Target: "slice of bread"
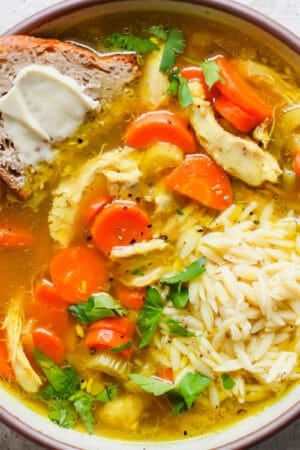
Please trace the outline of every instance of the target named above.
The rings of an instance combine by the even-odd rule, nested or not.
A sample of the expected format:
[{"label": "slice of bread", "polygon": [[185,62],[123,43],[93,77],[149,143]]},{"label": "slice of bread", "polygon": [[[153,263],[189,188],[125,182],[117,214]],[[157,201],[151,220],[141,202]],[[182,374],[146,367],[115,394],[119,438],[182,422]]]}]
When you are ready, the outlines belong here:
[{"label": "slice of bread", "polygon": [[[83,89],[85,93],[95,100],[101,102],[109,102],[121,94],[125,86],[135,80],[139,74],[139,68],[134,54],[115,53],[111,54],[98,54],[70,43],[52,39],[45,39],[18,35],[0,38],[0,97],[6,94],[10,89],[16,76],[21,69],[32,64],[52,66],[63,74],[72,77]],[[25,195],[24,187],[26,183],[25,171],[26,167],[20,158],[18,152],[4,130],[2,117],[0,112],[0,178],[23,199]]]}]

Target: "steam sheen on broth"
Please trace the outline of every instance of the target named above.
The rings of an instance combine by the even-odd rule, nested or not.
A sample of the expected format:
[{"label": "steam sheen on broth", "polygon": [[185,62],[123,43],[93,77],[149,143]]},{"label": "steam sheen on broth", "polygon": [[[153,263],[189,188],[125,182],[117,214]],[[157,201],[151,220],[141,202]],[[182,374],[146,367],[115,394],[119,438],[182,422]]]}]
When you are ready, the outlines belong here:
[{"label": "steam sheen on broth", "polygon": [[[165,32],[173,27],[183,32],[186,43],[184,53],[178,52],[175,67],[182,69],[221,55],[231,62],[234,68],[270,109],[272,114],[267,120],[256,122],[249,132],[241,132],[215,108],[214,113],[219,125],[235,138],[253,142],[263,151],[271,155],[282,171],[276,183],[268,180],[256,186],[247,185],[227,169],[212,174],[221,181],[213,190],[228,189],[221,207],[219,194],[206,194],[204,184],[200,193],[201,201],[177,187],[172,189],[171,174],[194,154],[210,153],[199,137],[205,128],[202,122],[197,130],[192,119],[191,104],[182,109],[176,95],[166,95],[161,105],[153,107],[149,96],[141,94],[152,51],[140,56],[141,80],[129,86],[113,104],[104,104],[99,114],[86,120],[71,138],[59,144],[58,155],[51,165],[43,164],[31,178],[34,194],[22,204],[3,187],[0,215],[1,227],[13,225],[33,233],[33,245],[13,248],[2,246],[0,258],[0,296],[1,342],[7,340],[8,328],[7,319],[13,299],[20,299],[22,321],[21,344],[30,363],[43,382],[39,392],[49,385],[49,362],[34,357],[34,329],[41,328],[55,333],[63,347],[62,362],[58,356],[57,365],[63,368],[69,363],[78,375],[77,388],[67,397],[59,398],[57,393],[39,396],[35,393],[27,393],[19,387],[14,375],[2,378],[3,384],[33,409],[47,415],[56,423],[113,437],[140,440],[183,439],[219,430],[266,408],[299,382],[299,222],[300,168],[296,166],[296,154],[300,152],[300,86],[292,65],[288,66],[280,56],[248,36],[219,23],[166,14],[135,13],[131,15],[105,16],[56,33],[55,37],[84,45],[99,52],[108,52],[106,37],[112,33],[148,37],[149,26],[162,26]],[[196,151],[187,151],[161,138],[139,147],[127,142],[129,126],[141,115],[152,110],[168,110],[188,124],[186,130],[196,144]],[[133,323],[135,331],[115,329],[114,344],[94,346],[93,322],[100,323],[104,316],[85,322],[75,306],[101,291],[118,302],[110,307],[112,317]],[[76,300],[74,291],[80,271],[73,276],[71,294],[66,292],[67,273],[64,280],[59,279],[67,263],[55,260],[64,247],[84,248],[93,253],[88,279],[97,263],[105,274],[94,292],[87,292],[84,278]],[[114,222],[101,223],[100,215],[118,205],[127,210],[133,209],[133,221],[140,226],[139,235],[121,235],[132,219],[122,222],[117,250],[106,250]],[[150,296],[158,294],[161,300],[152,299],[160,319],[149,342],[142,349],[140,343],[144,338],[141,314]],[[165,396],[149,392],[129,374],[136,374],[164,384]],[[54,283],[60,302],[53,295],[39,303],[37,290],[43,280]],[[180,273],[196,261],[206,269],[174,282],[167,277]],[[186,78],[195,104],[199,82],[194,77]],[[47,351],[51,344],[38,334],[39,350],[52,360]],[[180,384],[187,374],[198,375],[193,388]],[[114,362],[109,369],[95,357],[104,353]],[[182,297],[188,292],[189,301],[177,306],[173,286]],[[135,291],[128,301],[122,298],[124,285]],[[87,186],[81,185],[83,174],[95,170]],[[121,251],[124,246],[139,249],[125,257]],[[290,290],[282,284],[286,269],[289,276]],[[96,200],[105,202],[90,213],[89,207]],[[161,48],[165,42],[152,35],[152,41]],[[220,94],[219,90],[209,101],[214,106]],[[156,133],[154,124],[142,134]],[[82,253],[76,264],[91,257]],[[121,173],[127,173],[122,182],[115,179]],[[62,409],[67,410],[68,421],[62,419]],[[71,196],[81,191],[78,203]],[[274,290],[273,297],[268,297],[267,287]],[[153,242],[154,250],[141,246]],[[105,325],[106,337],[111,326]],[[195,398],[187,395],[194,389]],[[70,197],[64,197],[68,186]],[[96,226],[102,230],[100,238]]]}]

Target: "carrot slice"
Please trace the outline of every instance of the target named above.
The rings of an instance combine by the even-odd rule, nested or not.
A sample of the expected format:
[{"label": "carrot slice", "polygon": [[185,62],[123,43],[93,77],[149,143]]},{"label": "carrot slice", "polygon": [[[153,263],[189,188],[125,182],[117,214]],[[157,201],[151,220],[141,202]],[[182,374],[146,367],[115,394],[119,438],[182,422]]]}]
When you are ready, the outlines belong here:
[{"label": "carrot slice", "polygon": [[223,95],[221,95],[215,100],[214,105],[215,108],[219,113],[222,116],[229,122],[238,130],[244,133],[248,133],[258,124],[257,120],[246,112],[242,110],[239,106],[233,103],[229,100]]},{"label": "carrot slice", "polygon": [[217,97],[220,94],[218,90],[214,85],[209,89],[205,81],[205,80],[202,69],[200,67],[196,66],[189,66],[183,68],[180,73],[186,80],[190,82],[193,81],[200,81],[203,87],[205,94],[205,98],[210,101]]},{"label": "carrot slice", "polygon": [[14,373],[10,363],[9,362],[9,358],[7,349],[6,345],[4,341],[0,341],[0,376],[4,377],[6,379],[10,380],[14,378]]},{"label": "carrot slice", "polygon": [[108,255],[113,247],[118,246],[125,246],[137,242],[141,242],[151,238],[150,221],[145,211],[134,202],[122,201],[114,201],[103,209],[97,216],[94,222],[91,232],[96,247],[105,254]]},{"label": "carrot slice", "polygon": [[83,216],[83,221],[85,225],[91,225],[97,214],[101,212],[105,206],[111,202],[112,198],[108,196],[100,196],[100,197],[93,199],[93,201],[89,203],[85,209]]},{"label": "carrot slice", "polygon": [[168,188],[199,202],[208,207],[220,210],[224,210],[232,204],[232,197],[233,197],[231,185],[228,177],[224,170],[218,166],[211,158],[203,154],[198,154],[189,156],[167,176],[165,183]]},{"label": "carrot slice", "polygon": [[165,380],[173,382],[174,381],[174,377],[172,368],[170,367],[164,366],[162,365],[158,367],[157,372],[157,376],[162,379]]},{"label": "carrot slice", "polygon": [[61,338],[57,336],[55,332],[41,327],[36,327],[38,328],[33,328],[32,332],[32,336],[34,347],[54,361],[58,365],[62,364],[65,358],[65,349],[64,344]]},{"label": "carrot slice", "polygon": [[135,329],[135,325],[133,321],[132,321],[126,317],[114,317],[110,318],[105,318],[97,321],[93,323],[93,324],[89,326],[88,331],[89,332],[93,330],[107,329],[116,331],[121,334],[127,336],[131,338],[133,335]]},{"label": "carrot slice", "polygon": [[161,111],[148,112],[143,114],[135,119],[128,127],[125,134],[125,144],[132,147],[141,148],[151,145],[157,142],[161,142],[173,144],[177,146],[187,153],[194,153],[196,150],[196,142],[193,134],[190,130],[190,126],[183,118],[169,111],[159,110]]},{"label": "carrot slice", "polygon": [[145,288],[136,288],[128,287],[124,285],[120,284],[117,284],[115,288],[115,293],[117,298],[124,307],[131,309],[136,309],[138,310],[142,308],[144,304],[146,292]]},{"label": "carrot slice", "polygon": [[7,247],[12,247],[12,248],[16,247],[29,246],[32,244],[33,238],[32,234],[28,231],[20,228],[7,226],[2,226],[0,229],[0,246]]},{"label": "carrot slice", "polygon": [[295,155],[294,160],[294,170],[297,176],[300,176],[300,150],[298,150]]},{"label": "carrot slice", "polygon": [[59,294],[56,287],[49,281],[45,279],[43,279],[38,285],[35,291],[35,299],[40,303],[48,307],[54,306],[55,307],[62,308],[66,309],[68,305],[67,304],[62,298]]},{"label": "carrot slice", "polygon": [[272,111],[268,105],[263,101],[259,95],[250,85],[246,83],[232,65],[229,60],[221,56],[216,58],[216,62],[221,70],[220,74],[224,81],[217,81],[215,84],[222,94],[235,104],[237,105],[243,110],[255,118],[259,122],[263,121],[264,119],[272,117]]},{"label": "carrot slice", "polygon": [[66,301],[70,303],[75,303],[85,300],[93,293],[104,287],[107,276],[107,272],[104,260],[96,250],[78,246],[79,247],[70,247],[62,250],[54,256],[50,264],[50,272],[52,280],[60,296]]},{"label": "carrot slice", "polygon": [[[131,342],[128,336],[122,334],[116,331],[107,329],[96,329],[89,331],[85,339],[85,343],[88,349],[105,350],[112,350],[127,344],[130,344]],[[129,359],[132,353],[132,345],[131,347],[116,353],[125,359]]]}]

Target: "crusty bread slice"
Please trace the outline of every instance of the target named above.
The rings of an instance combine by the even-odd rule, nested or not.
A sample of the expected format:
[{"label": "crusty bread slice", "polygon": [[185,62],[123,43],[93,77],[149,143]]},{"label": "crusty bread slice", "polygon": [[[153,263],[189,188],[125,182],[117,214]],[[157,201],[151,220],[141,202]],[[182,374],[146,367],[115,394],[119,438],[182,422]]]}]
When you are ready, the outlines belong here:
[{"label": "crusty bread slice", "polygon": [[[125,86],[133,81],[139,74],[139,68],[134,54],[127,54],[117,53],[101,55],[70,43],[52,39],[45,39],[18,35],[0,38],[0,96],[5,95],[11,87],[16,76],[21,69],[32,64],[48,65],[54,67],[63,74],[71,77],[83,88],[85,93],[95,100],[99,100],[100,104],[111,100],[121,94]],[[25,196],[24,187],[26,183],[25,167],[11,141],[5,133],[0,112],[0,176],[10,188],[14,190],[21,198]]]}]

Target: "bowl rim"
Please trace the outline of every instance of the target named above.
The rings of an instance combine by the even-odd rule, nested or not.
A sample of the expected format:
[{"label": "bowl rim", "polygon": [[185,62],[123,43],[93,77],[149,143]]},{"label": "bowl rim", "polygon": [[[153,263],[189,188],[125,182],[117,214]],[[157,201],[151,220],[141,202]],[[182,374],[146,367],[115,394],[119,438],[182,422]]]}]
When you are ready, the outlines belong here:
[{"label": "bowl rim", "polygon": [[[178,2],[194,4],[218,10],[239,18],[244,20],[260,28],[280,41],[296,53],[300,54],[300,37],[269,17],[245,5],[232,0],[229,3],[228,0],[174,0]],[[63,0],[40,11],[23,20],[14,26],[8,29],[2,36],[7,36],[15,34],[28,34],[34,30],[54,20],[73,13],[101,4],[114,3],[127,0]],[[280,416],[261,428],[224,446],[216,448],[215,450],[238,450],[247,448],[251,445],[256,444],[270,437],[287,426],[300,417],[300,401],[286,411]],[[41,445],[48,449],[55,450],[79,450],[79,447],[74,447],[57,440],[39,432],[29,425],[22,422],[11,413],[7,412],[3,406],[0,406],[0,421],[24,437]]]}]

